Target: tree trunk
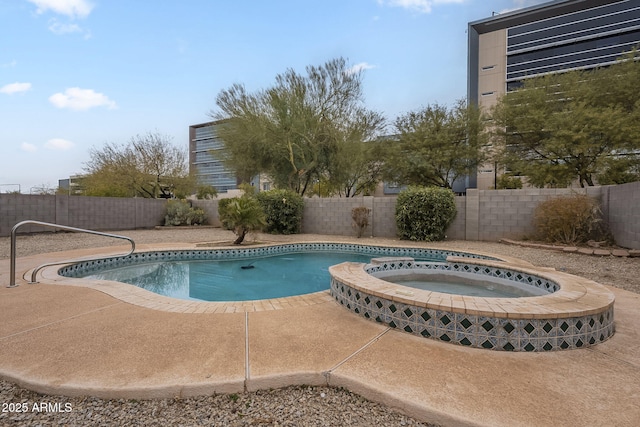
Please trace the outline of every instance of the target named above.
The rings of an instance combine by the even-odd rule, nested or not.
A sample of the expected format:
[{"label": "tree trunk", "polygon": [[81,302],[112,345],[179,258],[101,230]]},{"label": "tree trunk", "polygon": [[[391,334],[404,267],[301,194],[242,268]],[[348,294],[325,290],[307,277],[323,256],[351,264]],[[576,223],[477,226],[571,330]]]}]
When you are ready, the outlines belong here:
[{"label": "tree trunk", "polygon": [[239,246],[243,241],[247,232],[245,228],[241,228],[240,230],[236,230],[237,239],[232,243]]}]

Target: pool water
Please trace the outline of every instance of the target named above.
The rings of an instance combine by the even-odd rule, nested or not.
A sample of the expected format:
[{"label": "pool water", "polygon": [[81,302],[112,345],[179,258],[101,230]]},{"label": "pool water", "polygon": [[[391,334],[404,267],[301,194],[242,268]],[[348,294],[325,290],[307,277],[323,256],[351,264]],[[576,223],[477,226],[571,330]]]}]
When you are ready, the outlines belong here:
[{"label": "pool water", "polygon": [[392,279],[394,280],[384,279],[394,283],[405,286],[425,290],[442,293],[479,297],[500,298],[516,298],[528,296],[532,296],[532,294],[520,291],[504,286],[499,286],[491,284],[475,284],[456,282],[443,281],[400,279]]},{"label": "pool water", "polygon": [[282,254],[257,258],[228,260],[168,261],[132,265],[99,272],[85,277],[93,279],[110,280],[131,284],[162,295],[181,299],[207,301],[243,301],[275,298],[312,293],[329,289],[330,281],[329,266],[347,261],[367,263],[373,256],[354,253],[328,252],[307,252]]}]

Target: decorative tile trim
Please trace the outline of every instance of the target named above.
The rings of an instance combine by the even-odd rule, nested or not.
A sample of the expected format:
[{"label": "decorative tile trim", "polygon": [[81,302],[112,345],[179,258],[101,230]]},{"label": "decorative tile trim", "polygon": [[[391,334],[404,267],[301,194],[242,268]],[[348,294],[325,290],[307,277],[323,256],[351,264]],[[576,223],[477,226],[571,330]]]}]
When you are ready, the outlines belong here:
[{"label": "decorative tile trim", "polygon": [[[338,303],[356,314],[410,334],[460,345],[498,351],[531,351],[540,352],[586,348],[607,340],[614,334],[613,295],[597,283],[581,279],[578,286],[568,282],[564,284],[569,292],[563,292],[562,280],[554,281],[535,274],[523,272],[510,268],[462,263],[426,263],[407,260],[388,260],[379,263],[365,264],[346,263],[331,267],[331,281],[330,294]],[[452,298],[448,308],[437,295],[447,295],[428,291],[419,295],[433,296],[436,302],[424,304],[424,300],[411,303],[411,298],[397,298],[397,294],[402,287],[375,278],[368,274],[401,269],[435,269],[444,272],[461,271],[490,277],[510,280],[544,289],[550,295],[521,299],[535,301],[529,307],[525,302],[519,307],[525,311],[513,316],[503,310],[505,298],[496,298],[496,313],[483,315],[467,307],[475,303],[488,305],[491,313],[491,298],[456,297],[464,302],[456,307]],[[578,300],[580,295],[573,300],[566,296],[578,288],[587,289],[581,297],[591,292],[593,306],[586,310],[583,302],[576,303],[572,312],[571,303]],[[545,311],[543,302],[557,303],[559,298],[570,306],[563,312],[552,309]],[[527,315],[527,308],[532,313]]]},{"label": "decorative tile trim", "polygon": [[339,243],[296,243],[252,248],[230,249],[192,250],[171,250],[147,252],[137,252],[125,257],[116,257],[82,262],[62,267],[58,272],[61,276],[77,278],[96,273],[101,270],[140,263],[167,261],[240,259],[308,251],[327,252],[354,252],[366,254],[373,256],[398,257],[409,257],[421,259],[438,260],[444,261],[447,257],[452,256],[467,258],[496,260],[500,259],[471,253],[433,249],[392,247]]},{"label": "decorative tile trim", "polygon": [[613,304],[596,314],[562,318],[534,319],[515,319],[459,313],[397,302],[356,289],[333,276],[329,292],[338,303],[356,314],[410,334],[464,346],[500,351],[544,352],[589,347],[607,340],[614,334],[614,319]]}]

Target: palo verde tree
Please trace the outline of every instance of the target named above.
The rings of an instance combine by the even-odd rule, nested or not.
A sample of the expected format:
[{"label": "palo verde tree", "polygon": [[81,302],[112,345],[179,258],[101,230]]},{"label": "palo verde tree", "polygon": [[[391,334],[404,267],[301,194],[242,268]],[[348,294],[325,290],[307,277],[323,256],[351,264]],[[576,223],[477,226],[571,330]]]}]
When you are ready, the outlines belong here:
[{"label": "palo verde tree", "polygon": [[156,133],[149,133],[142,135],[138,135],[130,139],[128,143],[123,145],[107,143],[101,149],[91,148],[90,153],[90,159],[87,163],[85,168],[87,175],[84,181],[86,195],[95,196],[163,198],[169,198],[174,196],[183,197],[190,193],[194,186],[194,179],[189,175],[186,151],[173,145],[170,137]]},{"label": "palo verde tree", "polygon": [[384,127],[384,119],[380,114],[363,109],[352,111],[352,116],[343,129],[337,132],[336,139],[337,144],[335,152],[331,156],[324,182],[328,189],[327,193],[344,197],[352,197],[371,194],[374,190],[381,178],[381,163],[376,155],[375,148],[375,139]]},{"label": "palo verde tree", "polygon": [[224,145],[220,155],[226,166],[236,171],[239,177],[246,181],[256,173],[265,173],[272,179],[276,187],[290,189],[302,195],[317,181],[329,179],[334,171],[330,168],[343,146],[362,139],[381,128],[383,120],[378,114],[369,111],[362,106],[362,71],[349,70],[345,59],[339,57],[320,66],[307,66],[305,76],[291,69],[276,76],[275,85],[249,94],[243,85],[237,84],[220,92],[215,101],[220,111],[211,114],[213,118],[226,121],[219,129],[219,135]]},{"label": "palo verde tree", "polygon": [[434,186],[446,188],[450,188],[455,180],[470,173],[485,160],[486,152],[482,149],[487,141],[484,121],[478,108],[467,104],[465,100],[460,100],[451,108],[437,104],[428,106],[420,110],[408,113],[395,120],[396,138],[380,141],[377,150],[380,158],[384,159],[383,175],[386,180],[412,185]]},{"label": "palo verde tree", "polygon": [[526,79],[521,89],[504,94],[492,111],[495,127],[495,141],[501,150],[500,161],[510,169],[527,177],[530,184],[539,187],[565,187],[576,179],[582,187],[594,185],[597,176],[610,183],[619,183],[640,178],[636,173],[640,168],[640,101],[640,56],[634,50],[621,62],[608,67],[589,71],[577,70]]}]

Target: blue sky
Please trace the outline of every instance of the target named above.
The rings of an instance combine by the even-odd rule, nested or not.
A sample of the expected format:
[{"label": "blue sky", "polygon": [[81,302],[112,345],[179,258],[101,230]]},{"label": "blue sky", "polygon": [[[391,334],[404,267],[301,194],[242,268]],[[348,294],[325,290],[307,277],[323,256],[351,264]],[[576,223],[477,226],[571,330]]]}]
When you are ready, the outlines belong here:
[{"label": "blue sky", "polygon": [[448,104],[466,96],[467,23],[499,13],[545,2],[541,0],[207,0],[0,0],[0,193],[20,189],[24,194],[39,186],[57,187],[59,179],[83,172],[91,147],[101,148],[105,143],[124,143],[137,134],[160,132],[187,149],[189,125],[209,121],[218,92],[240,82],[252,91],[271,86],[277,74],[292,68],[302,73],[306,65],[320,65],[333,58],[344,57],[354,66],[364,67],[364,91],[366,107],[382,112],[390,123],[399,115],[433,103]]}]

